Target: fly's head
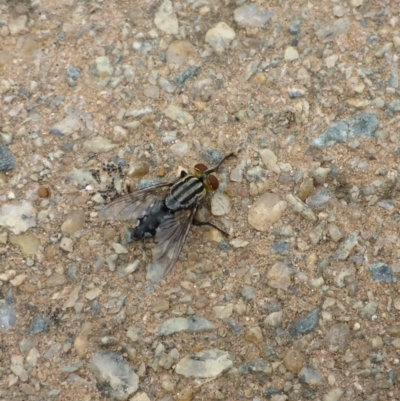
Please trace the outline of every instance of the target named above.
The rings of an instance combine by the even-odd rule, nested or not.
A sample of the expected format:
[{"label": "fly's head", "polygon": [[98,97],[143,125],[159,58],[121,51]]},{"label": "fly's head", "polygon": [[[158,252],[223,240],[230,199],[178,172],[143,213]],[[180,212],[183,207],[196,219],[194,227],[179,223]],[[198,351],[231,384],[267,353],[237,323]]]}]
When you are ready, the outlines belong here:
[{"label": "fly's head", "polygon": [[205,188],[208,193],[217,190],[219,186],[219,182],[214,171],[213,172],[214,169],[209,170],[206,165],[199,163],[201,164],[196,164],[194,168],[194,176],[200,179],[203,183]]}]

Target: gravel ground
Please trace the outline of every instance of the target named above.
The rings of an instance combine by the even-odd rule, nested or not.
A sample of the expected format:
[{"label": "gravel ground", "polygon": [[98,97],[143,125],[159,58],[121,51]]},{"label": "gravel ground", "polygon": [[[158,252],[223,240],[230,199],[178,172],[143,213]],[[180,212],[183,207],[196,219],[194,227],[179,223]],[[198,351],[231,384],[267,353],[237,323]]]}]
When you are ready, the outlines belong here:
[{"label": "gravel ground", "polygon": [[[337,0],[307,1],[157,0],[117,1],[50,0],[0,1],[0,400],[163,400],[272,400],[367,401],[400,400],[400,285],[399,193],[400,103],[398,63],[400,44],[399,1]],[[191,170],[198,161],[213,167],[227,153],[239,150],[238,156],[227,161],[220,170],[220,189],[204,203],[203,214],[230,233],[229,239],[209,227],[193,227],[173,272],[157,284],[146,279],[146,268],[151,258],[151,242],[124,244],[125,222],[98,222],[98,213],[106,202],[125,192],[127,183],[134,187],[174,179],[180,167]]]}]

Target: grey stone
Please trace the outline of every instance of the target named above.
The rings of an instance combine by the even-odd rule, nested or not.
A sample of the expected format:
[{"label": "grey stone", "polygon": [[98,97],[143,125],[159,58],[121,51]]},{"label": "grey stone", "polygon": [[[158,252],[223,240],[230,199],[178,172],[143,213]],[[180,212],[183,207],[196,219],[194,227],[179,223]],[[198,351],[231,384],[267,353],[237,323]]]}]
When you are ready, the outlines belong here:
[{"label": "grey stone", "polygon": [[312,367],[308,365],[306,365],[300,370],[299,375],[300,382],[308,384],[310,386],[320,386],[325,384],[325,381],[322,375]]},{"label": "grey stone", "polygon": [[289,333],[291,337],[297,337],[301,335],[307,334],[311,332],[316,328],[319,321],[319,309],[317,308],[310,312],[309,314],[293,323],[289,328]]},{"label": "grey stone", "polygon": [[396,281],[392,271],[390,267],[387,264],[383,263],[379,263],[372,265],[369,269],[372,280],[387,283],[393,283]]},{"label": "grey stone", "polygon": [[349,140],[361,137],[372,138],[378,127],[378,119],[375,114],[367,113],[361,113],[349,119],[332,123],[324,132],[317,137],[313,139],[311,143],[313,147],[320,148],[332,146],[337,143],[343,143]]},{"label": "grey stone", "polygon": [[0,330],[6,330],[14,326],[16,322],[17,318],[17,313],[13,305],[13,304],[12,300],[6,300],[8,299],[4,300],[0,300]]},{"label": "grey stone", "polygon": [[335,252],[334,257],[337,260],[346,260],[349,256],[351,252],[355,247],[358,243],[358,233],[356,232],[351,234],[350,234],[346,240],[340,244],[337,251]]},{"label": "grey stone", "polygon": [[243,333],[244,327],[240,324],[234,320],[229,318],[227,322],[229,326],[238,338],[239,337],[243,335]]},{"label": "grey stone", "polygon": [[210,149],[206,149],[202,152],[201,156],[205,162],[209,164],[209,166],[213,166],[217,164],[222,160],[223,156],[221,152],[217,150]]},{"label": "grey stone", "polygon": [[32,334],[36,334],[46,332],[48,331],[48,326],[50,322],[49,318],[38,315],[36,315],[33,319],[29,332]]},{"label": "grey stone", "polygon": [[187,356],[180,360],[175,369],[175,372],[186,377],[197,378],[212,378],[218,376],[233,365],[234,355],[222,350],[214,349],[203,351],[196,354]]},{"label": "grey stone", "polygon": [[271,364],[262,359],[258,359],[256,360],[250,361],[240,367],[239,369],[247,374],[256,374],[262,376],[267,376],[271,375],[272,371],[272,367]]},{"label": "grey stone", "polygon": [[386,108],[393,112],[397,112],[400,111],[400,100],[396,99],[395,99],[388,103]]},{"label": "grey stone", "polygon": [[297,35],[299,33],[300,27],[302,21],[300,17],[296,17],[290,26],[289,29],[289,33],[291,33],[293,35]]},{"label": "grey stone", "polygon": [[214,324],[202,317],[194,315],[187,318],[180,317],[178,318],[172,318],[165,321],[158,326],[156,330],[156,336],[165,336],[173,334],[179,332],[189,332],[193,333],[214,330],[215,328]]},{"label": "grey stone", "polygon": [[332,352],[338,352],[343,354],[347,349],[349,344],[350,338],[350,329],[348,325],[344,323],[340,323],[331,327],[331,328],[327,334],[325,340],[329,350]]},{"label": "grey stone", "polygon": [[187,79],[189,79],[198,76],[201,71],[201,68],[199,67],[193,67],[188,69],[181,74],[177,76],[173,79],[177,86],[182,87],[183,87]]},{"label": "grey stone", "polygon": [[255,27],[262,28],[269,20],[273,16],[275,12],[273,10],[267,11],[262,11],[256,6],[252,4],[247,4],[247,3],[234,10],[234,18],[237,24],[242,26]]},{"label": "grey stone", "polygon": [[105,397],[109,397],[116,400],[126,400],[138,390],[139,379],[130,364],[128,364],[120,354],[108,352],[102,352],[93,354],[90,363],[90,367],[95,377],[98,386]]},{"label": "grey stone", "polygon": [[0,142],[0,171],[5,171],[12,170],[15,166],[15,161],[13,156],[8,148]]},{"label": "grey stone", "polygon": [[326,40],[331,40],[335,37],[345,32],[349,25],[349,20],[346,18],[341,18],[336,20],[333,24],[329,25],[323,24],[316,24],[315,28],[315,32],[318,39],[323,42]]}]

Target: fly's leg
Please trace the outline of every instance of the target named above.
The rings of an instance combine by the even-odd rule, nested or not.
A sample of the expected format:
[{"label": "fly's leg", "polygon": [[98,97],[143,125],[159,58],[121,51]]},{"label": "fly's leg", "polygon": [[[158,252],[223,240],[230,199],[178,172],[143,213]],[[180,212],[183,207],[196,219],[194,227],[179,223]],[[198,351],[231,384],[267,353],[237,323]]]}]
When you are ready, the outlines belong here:
[{"label": "fly's leg", "polygon": [[227,159],[231,157],[236,156],[236,154],[237,153],[233,152],[231,153],[230,153],[223,158],[217,166],[207,171],[208,174],[210,174],[214,172],[217,172],[219,168]]},{"label": "fly's leg", "polygon": [[222,233],[224,235],[228,237],[230,235],[225,231],[223,230],[219,227],[210,222],[201,222],[193,218],[192,223],[195,226],[210,226],[216,229]]}]

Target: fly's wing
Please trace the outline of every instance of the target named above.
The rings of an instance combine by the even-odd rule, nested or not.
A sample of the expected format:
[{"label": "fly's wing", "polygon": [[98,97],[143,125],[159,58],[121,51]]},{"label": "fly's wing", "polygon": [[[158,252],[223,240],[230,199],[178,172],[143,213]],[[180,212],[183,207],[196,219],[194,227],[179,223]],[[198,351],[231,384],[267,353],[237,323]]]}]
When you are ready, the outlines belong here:
[{"label": "fly's wing", "polygon": [[119,197],[107,205],[100,211],[98,219],[99,221],[112,220],[136,220],[144,214],[152,204],[154,205],[163,200],[167,190],[172,184],[168,183],[168,184],[163,183],[124,195]]},{"label": "fly's wing", "polygon": [[166,216],[158,228],[155,236],[156,244],[152,251],[153,253],[153,261],[148,265],[146,278],[154,282],[159,282],[171,271],[177,260],[190,230],[192,221],[196,211],[196,209],[192,210],[186,210],[169,215]]}]

